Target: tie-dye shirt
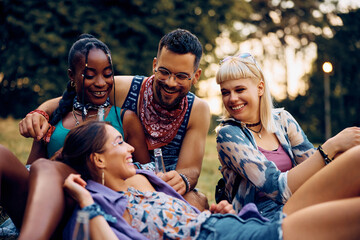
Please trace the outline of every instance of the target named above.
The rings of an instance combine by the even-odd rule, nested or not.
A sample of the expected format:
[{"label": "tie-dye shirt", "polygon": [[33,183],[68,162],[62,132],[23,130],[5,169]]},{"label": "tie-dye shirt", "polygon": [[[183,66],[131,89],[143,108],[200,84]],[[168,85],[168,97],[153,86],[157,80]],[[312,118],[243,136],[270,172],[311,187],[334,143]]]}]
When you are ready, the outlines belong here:
[{"label": "tie-dye shirt", "polygon": [[138,230],[143,235],[150,239],[196,239],[200,232],[201,224],[207,220],[211,214],[208,210],[200,213],[201,214],[195,212],[190,205],[179,199],[172,197],[161,192],[142,192],[133,188],[129,188],[127,192],[122,192],[128,199],[128,203],[127,208],[132,218],[131,221],[131,226]]},{"label": "tie-dye shirt", "polygon": [[[226,193],[229,199],[232,192],[236,176],[240,175],[240,183],[232,202],[235,211],[239,212],[244,205],[251,202],[256,204],[255,199],[258,192],[261,192],[271,199],[281,204],[285,203],[292,194],[287,184],[287,172],[282,172],[277,168],[275,163],[269,160],[259,151],[254,138],[252,132],[237,120],[231,118],[223,121],[219,128],[217,138],[217,148],[219,160],[222,165],[221,171],[226,184]],[[315,148],[309,141],[299,125],[289,112],[283,109],[273,109],[273,115],[277,129],[275,134],[284,150],[289,156],[294,166],[304,161],[315,152]]]}]

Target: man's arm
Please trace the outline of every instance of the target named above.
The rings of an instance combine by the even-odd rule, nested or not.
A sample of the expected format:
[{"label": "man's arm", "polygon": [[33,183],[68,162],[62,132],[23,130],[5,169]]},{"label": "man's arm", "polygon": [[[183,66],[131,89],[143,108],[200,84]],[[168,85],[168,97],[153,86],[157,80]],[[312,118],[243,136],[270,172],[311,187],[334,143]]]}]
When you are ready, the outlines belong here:
[{"label": "man's arm", "polygon": [[183,140],[178,161],[176,171],[185,175],[188,179],[191,185],[190,189],[193,189],[196,185],[201,171],[202,163],[205,151],[206,139],[208,132],[210,124],[210,112],[208,104],[203,100],[197,97],[195,99],[194,105],[191,112],[189,121],[184,140]]},{"label": "man's arm", "polygon": [[[26,117],[19,122],[19,130],[21,135],[25,137],[31,137],[38,141],[45,135],[49,128],[49,124],[45,117],[42,115],[36,112],[35,112],[31,114],[27,114]],[[58,97],[47,101],[41,104],[37,109],[44,111],[50,116],[52,115],[52,114],[56,109],[59,105],[59,102],[61,98],[62,97]]]},{"label": "man's arm", "polygon": [[[130,88],[132,80],[134,76],[127,76],[123,75],[125,76],[116,76],[114,77],[115,81],[115,83],[110,94],[110,100],[111,104],[115,105],[118,107],[122,107],[123,104],[126,98]],[[115,102],[114,99],[114,90],[115,92]]]},{"label": "man's arm", "polygon": [[[170,171],[163,174],[158,174],[161,178],[176,190],[179,194],[184,195],[186,190],[190,191],[196,186],[201,170],[203,157],[204,155],[206,139],[210,123],[210,115],[209,108],[206,102],[196,97],[191,113],[185,136],[181,146],[180,152],[177,164],[176,171]],[[186,186],[188,181],[190,185],[189,190]],[[180,176],[181,173],[183,177]]]}]

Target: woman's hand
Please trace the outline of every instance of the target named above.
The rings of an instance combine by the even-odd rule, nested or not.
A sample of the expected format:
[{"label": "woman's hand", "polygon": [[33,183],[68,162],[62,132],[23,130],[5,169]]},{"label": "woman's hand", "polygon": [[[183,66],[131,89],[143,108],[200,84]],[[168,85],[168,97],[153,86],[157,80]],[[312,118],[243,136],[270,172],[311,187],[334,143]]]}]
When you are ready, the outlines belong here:
[{"label": "woman's hand", "polygon": [[36,112],[31,114],[27,114],[26,117],[19,122],[19,131],[21,135],[27,138],[30,137],[34,138],[36,141],[40,141],[47,132],[50,126],[47,120],[44,116]]},{"label": "woman's hand", "polygon": [[209,210],[213,213],[218,213],[225,214],[229,213],[232,214],[236,214],[236,213],[232,206],[228,201],[224,200],[222,200],[217,204],[213,204],[211,205]]},{"label": "woman's hand", "polygon": [[66,191],[78,202],[81,208],[88,206],[94,203],[94,201],[89,191],[85,188],[86,184],[86,183],[81,177],[79,174],[70,174],[66,179],[63,186]]},{"label": "woman's hand", "polygon": [[323,145],[324,150],[329,154],[329,157],[333,158],[353,147],[359,145],[360,145],[360,128],[358,127],[348,127],[350,128],[346,128],[333,137],[326,141]]}]

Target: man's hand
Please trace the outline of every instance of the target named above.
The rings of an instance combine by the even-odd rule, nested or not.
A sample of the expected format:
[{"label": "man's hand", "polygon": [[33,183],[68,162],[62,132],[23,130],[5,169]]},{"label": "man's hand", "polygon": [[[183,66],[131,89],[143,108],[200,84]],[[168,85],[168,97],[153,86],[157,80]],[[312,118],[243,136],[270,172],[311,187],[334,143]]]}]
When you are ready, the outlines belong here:
[{"label": "man's hand", "polygon": [[228,201],[224,200],[222,200],[217,204],[213,204],[211,205],[209,210],[213,213],[218,213],[225,214],[229,213],[232,214],[236,214],[236,213],[232,206]]},{"label": "man's hand", "polygon": [[165,173],[159,173],[157,174],[161,179],[167,183],[176,191],[181,195],[184,195],[186,192],[186,187],[185,183],[182,178],[177,171],[176,171],[173,170]]},{"label": "man's hand", "polygon": [[36,141],[40,141],[44,136],[47,132],[50,126],[48,122],[44,116],[38,113],[34,112],[35,113],[27,114],[26,117],[19,122],[19,130],[21,135],[27,138],[30,137],[34,138]]}]

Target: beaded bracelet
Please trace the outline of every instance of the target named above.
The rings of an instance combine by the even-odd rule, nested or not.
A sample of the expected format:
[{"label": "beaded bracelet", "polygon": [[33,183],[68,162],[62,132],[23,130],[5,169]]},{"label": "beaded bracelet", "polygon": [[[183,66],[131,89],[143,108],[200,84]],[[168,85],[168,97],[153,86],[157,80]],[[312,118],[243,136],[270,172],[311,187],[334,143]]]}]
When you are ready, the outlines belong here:
[{"label": "beaded bracelet", "polygon": [[27,114],[29,114],[38,113],[45,117],[48,122],[49,120],[49,116],[45,111],[38,109],[36,109],[34,110]]},{"label": "beaded bracelet", "polygon": [[330,163],[330,162],[334,160],[330,158],[323,149],[321,145],[319,145],[317,149],[320,153],[321,155],[324,159],[326,165]]},{"label": "beaded bracelet", "polygon": [[179,174],[183,180],[185,184],[186,188],[185,194],[186,192],[187,194],[190,190],[190,186],[191,187],[190,183],[186,175],[185,175],[181,173],[179,173]]},{"label": "beaded bracelet", "polygon": [[96,203],[94,203],[92,204],[81,209],[81,210],[85,211],[89,213],[89,219],[91,219],[99,215],[102,215],[105,219],[105,220],[109,222],[116,223],[117,221],[117,219],[111,215],[110,214],[106,214],[102,209],[101,206]]}]

